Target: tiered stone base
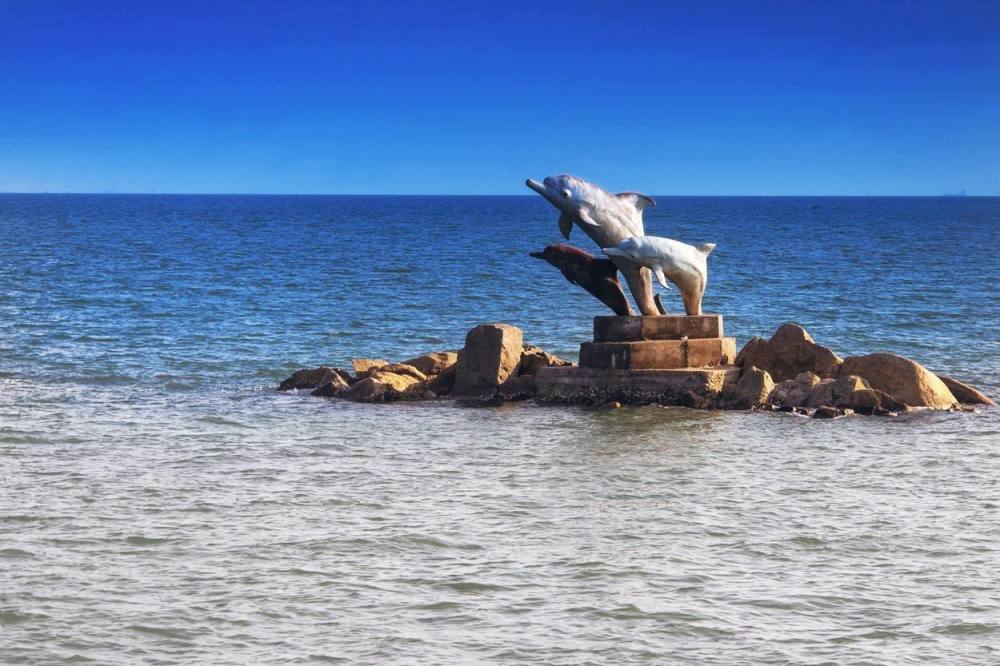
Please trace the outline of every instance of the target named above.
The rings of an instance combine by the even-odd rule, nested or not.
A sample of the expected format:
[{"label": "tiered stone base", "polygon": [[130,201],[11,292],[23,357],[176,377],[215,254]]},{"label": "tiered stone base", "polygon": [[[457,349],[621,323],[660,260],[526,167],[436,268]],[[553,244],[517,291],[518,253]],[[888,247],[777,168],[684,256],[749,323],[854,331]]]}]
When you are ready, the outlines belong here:
[{"label": "tiered stone base", "polygon": [[739,369],[732,365],[736,357],[735,339],[723,337],[722,317],[718,315],[668,316],[597,317],[594,321],[594,342],[582,343],[579,368],[544,368],[536,376],[536,399],[543,402],[586,403],[619,402],[633,404],[661,404],[705,407],[715,402],[726,386],[739,380]]},{"label": "tiered stone base", "polygon": [[577,367],[544,367],[535,375],[536,399],[540,402],[574,404],[601,404],[609,402],[619,402],[625,404],[656,404],[685,406],[702,408],[712,405],[728,385],[735,385],[739,378],[739,368],[730,365],[711,368],[689,368],[646,370],[620,370]]}]

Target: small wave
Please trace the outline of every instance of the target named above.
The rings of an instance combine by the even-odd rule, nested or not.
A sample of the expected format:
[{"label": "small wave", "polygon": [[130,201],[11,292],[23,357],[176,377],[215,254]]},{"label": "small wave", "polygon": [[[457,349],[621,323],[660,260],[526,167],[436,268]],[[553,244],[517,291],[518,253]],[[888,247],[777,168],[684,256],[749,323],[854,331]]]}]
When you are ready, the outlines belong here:
[{"label": "small wave", "polygon": [[144,546],[159,545],[175,541],[171,538],[161,538],[147,537],[140,535],[134,535],[126,538],[125,541],[131,545]]},{"label": "small wave", "polygon": [[996,633],[1000,629],[1000,625],[993,623],[956,622],[949,624],[935,627],[930,630],[936,633],[950,635],[980,635]]},{"label": "small wave", "polygon": [[157,627],[138,625],[130,625],[126,628],[145,634],[162,637],[186,640],[191,638],[190,634],[180,629]]},{"label": "small wave", "polygon": [[4,611],[0,610],[0,625],[7,625],[20,624],[25,622],[48,619],[49,616],[43,614],[29,613],[23,613],[11,610]]},{"label": "small wave", "polygon": [[15,559],[31,559],[36,557],[35,554],[24,550],[13,548],[0,549],[0,558]]}]

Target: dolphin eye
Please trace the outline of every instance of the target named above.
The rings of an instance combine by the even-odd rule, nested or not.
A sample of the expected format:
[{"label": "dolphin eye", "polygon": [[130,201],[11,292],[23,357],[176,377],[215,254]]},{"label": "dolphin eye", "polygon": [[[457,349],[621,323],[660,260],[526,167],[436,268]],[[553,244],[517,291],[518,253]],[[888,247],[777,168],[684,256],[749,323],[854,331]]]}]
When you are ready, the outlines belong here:
[{"label": "dolphin eye", "polygon": [[567,199],[571,197],[571,193],[569,189],[563,189],[562,191],[562,195]]}]

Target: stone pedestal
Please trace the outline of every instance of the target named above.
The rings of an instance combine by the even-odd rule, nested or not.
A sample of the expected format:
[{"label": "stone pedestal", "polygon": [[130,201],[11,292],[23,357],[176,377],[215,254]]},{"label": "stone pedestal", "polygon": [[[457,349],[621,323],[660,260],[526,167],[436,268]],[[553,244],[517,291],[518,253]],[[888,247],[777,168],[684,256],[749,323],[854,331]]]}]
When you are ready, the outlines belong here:
[{"label": "stone pedestal", "polygon": [[727,385],[738,380],[740,371],[732,365],[736,357],[735,339],[723,337],[723,324],[721,315],[668,316],[618,316],[596,317],[594,321],[594,341],[581,344],[579,367],[544,368],[536,375],[537,399],[543,402],[594,403],[613,401],[634,404],[650,404],[685,405],[702,407],[712,404]]}]

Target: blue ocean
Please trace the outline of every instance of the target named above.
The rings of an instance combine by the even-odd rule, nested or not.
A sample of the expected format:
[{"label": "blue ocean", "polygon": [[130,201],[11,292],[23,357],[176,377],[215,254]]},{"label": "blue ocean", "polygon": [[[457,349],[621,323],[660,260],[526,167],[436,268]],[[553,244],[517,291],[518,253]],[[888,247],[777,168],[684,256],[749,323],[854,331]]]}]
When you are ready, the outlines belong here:
[{"label": "blue ocean", "polygon": [[[9,663],[189,664],[306,663],[988,663],[1000,659],[1000,410],[815,421],[785,414],[650,407],[609,410],[514,404],[474,410],[446,402],[368,406],[274,391],[279,381],[300,367],[349,364],[352,357],[404,359],[426,351],[461,348],[466,330],[481,322],[515,323],[530,342],[572,360],[604,306],[528,253],[560,240],[555,210],[536,196],[272,196],[8,195],[0,195],[0,662]],[[1000,397],[1000,198],[662,197],[645,213],[646,233],[719,245],[710,258],[705,311],[722,314],[738,346],[793,320],[840,355],[892,350]],[[662,295],[668,310],[683,310],[675,290]],[[578,228],[570,242],[597,253]]]}]

